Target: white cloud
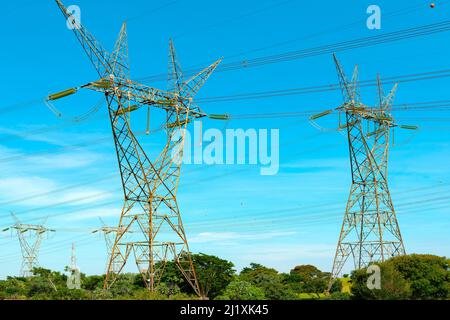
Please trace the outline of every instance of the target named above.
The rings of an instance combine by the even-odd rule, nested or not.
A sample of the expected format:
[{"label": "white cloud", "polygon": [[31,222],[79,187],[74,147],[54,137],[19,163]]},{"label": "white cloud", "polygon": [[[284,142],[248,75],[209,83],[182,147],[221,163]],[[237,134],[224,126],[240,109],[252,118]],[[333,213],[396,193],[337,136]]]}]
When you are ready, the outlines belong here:
[{"label": "white cloud", "polygon": [[37,126],[33,125],[21,126],[17,129],[15,129],[0,127],[0,133],[15,137],[22,140],[34,142],[41,142],[52,145],[59,146],[65,146],[81,141],[95,140],[103,136],[94,132],[85,133],[81,132],[74,133],[61,130],[52,130],[62,128],[68,125],[62,121],[60,124],[53,126]]},{"label": "white cloud", "polygon": [[52,154],[49,156],[39,156],[29,157],[28,162],[34,163],[42,169],[48,168],[49,169],[72,169],[86,167],[91,164],[95,162],[100,158],[98,154],[84,151],[82,152],[58,154]]},{"label": "white cloud", "polygon": [[59,152],[44,154],[27,154],[15,149],[9,148],[4,146],[0,146],[0,169],[6,172],[19,172],[34,172],[52,170],[52,171],[56,170],[77,169],[90,166],[97,161],[102,158],[102,154],[84,150],[65,152]]},{"label": "white cloud", "polygon": [[80,188],[54,194],[45,194],[63,187],[53,180],[35,176],[29,177],[11,177],[0,179],[0,202],[16,201],[14,200],[19,199],[18,204],[24,206],[45,206],[60,203],[66,203],[71,206],[87,204],[110,198],[112,194],[101,189],[89,188]]}]

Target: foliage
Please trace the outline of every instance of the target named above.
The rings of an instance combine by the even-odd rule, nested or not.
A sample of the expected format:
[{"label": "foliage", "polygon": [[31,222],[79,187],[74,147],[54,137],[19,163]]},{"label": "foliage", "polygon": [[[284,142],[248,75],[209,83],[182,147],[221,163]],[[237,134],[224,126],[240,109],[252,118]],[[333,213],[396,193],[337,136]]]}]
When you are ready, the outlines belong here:
[{"label": "foliage", "polygon": [[326,297],[327,300],[351,300],[352,298],[351,294],[350,293],[342,292],[335,292]]},{"label": "foliage", "polygon": [[[328,285],[331,277],[330,273],[323,272],[314,266],[310,265],[301,265],[295,267],[290,273],[289,275],[285,275],[284,282],[295,292],[300,294],[305,293],[314,293],[316,296],[316,298],[320,298],[322,293],[323,293],[328,289]],[[330,289],[331,293],[338,292],[342,292],[342,284],[340,280],[336,279],[333,283],[331,290]],[[303,295],[302,298],[307,296]]]},{"label": "foliage", "polygon": [[283,281],[284,276],[281,274],[279,274],[277,270],[265,267],[259,264],[253,263],[249,266],[251,267],[244,268],[240,274],[239,278],[243,281],[248,282],[262,289],[266,298],[270,300],[293,300],[298,298],[294,291],[290,287],[286,285]]},{"label": "foliage", "polygon": [[96,275],[92,276],[86,277],[82,280],[82,288],[86,290],[91,291],[99,290],[103,289],[103,288],[105,277],[104,275],[100,276]]},{"label": "foliage", "polygon": [[398,271],[395,270],[391,264],[380,264],[381,276],[381,289],[369,289],[367,282],[370,275],[367,273],[367,269],[356,270],[352,274],[352,282],[351,293],[355,299],[385,300],[397,300],[408,299],[410,296],[410,290],[409,285]]},{"label": "foliage", "polygon": [[404,256],[396,257],[386,262],[393,265],[394,267],[410,285],[412,299],[447,299],[450,295],[450,260],[445,258],[432,255],[412,255],[408,256]]},{"label": "foliage", "polygon": [[[214,256],[202,254],[193,254],[192,258],[201,290],[204,295],[212,299],[223,293],[223,292],[232,280],[235,272],[233,263]],[[194,294],[193,289],[183,276],[174,262],[168,262],[166,265],[164,274],[161,282],[180,287],[182,292],[189,294]]]},{"label": "foliage", "polygon": [[250,282],[238,280],[233,280],[227,287],[222,295],[216,298],[218,300],[265,300],[264,291],[260,288],[256,286],[251,284]]},{"label": "foliage", "polygon": [[351,291],[355,299],[448,299],[450,296],[450,279],[449,260],[445,258],[429,255],[414,255],[395,257],[383,263],[378,264],[381,271],[381,289],[368,290],[367,284],[368,275],[365,269],[359,270],[352,272],[352,287]]},{"label": "foliage", "polygon": [[[350,278],[337,279],[333,285],[331,295],[327,296],[323,293],[328,286],[330,275],[311,265],[298,265],[287,274],[280,273],[276,270],[254,263],[243,269],[239,276],[235,274],[232,263],[214,256],[200,255],[192,255],[200,285],[210,298],[218,300],[267,300],[322,299],[335,300],[364,299],[450,299],[450,263],[449,259],[428,255],[415,255],[396,257],[380,264],[381,276],[381,290],[369,290],[367,286],[368,275],[366,269],[353,271]],[[87,276],[81,273],[81,290],[71,290],[67,289],[67,276],[63,273],[40,268],[33,270],[34,277],[10,277],[0,282],[0,299],[26,300],[191,300],[198,299],[190,286],[183,278],[176,264],[169,262],[166,267],[164,277],[154,292],[149,292],[144,286],[141,275],[137,274],[121,274],[110,290],[103,290],[104,275]]]}]

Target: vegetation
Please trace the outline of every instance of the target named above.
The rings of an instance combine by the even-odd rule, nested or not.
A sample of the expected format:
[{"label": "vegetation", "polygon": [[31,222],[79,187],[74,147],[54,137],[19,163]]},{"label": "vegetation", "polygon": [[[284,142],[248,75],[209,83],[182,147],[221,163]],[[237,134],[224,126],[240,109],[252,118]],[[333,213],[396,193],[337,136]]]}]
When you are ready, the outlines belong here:
[{"label": "vegetation", "polygon": [[351,293],[355,299],[375,299],[379,300],[396,299],[450,299],[450,260],[446,258],[429,255],[410,255],[406,256],[395,257],[383,263],[378,264],[381,271],[381,289],[368,290],[367,285],[368,274],[365,269],[354,271],[351,276],[352,280],[352,284]]},{"label": "vegetation", "polygon": [[[210,299],[223,300],[280,300],[325,299],[341,300],[356,299],[450,299],[450,263],[449,259],[428,255],[413,255],[394,258],[386,262],[379,264],[381,272],[381,289],[370,290],[367,286],[368,274],[366,269],[354,271],[351,275],[335,281],[329,295],[324,295],[331,275],[311,265],[300,265],[295,267],[288,273],[280,273],[276,270],[259,264],[253,263],[237,274],[232,263],[214,256],[201,254],[192,256],[202,290]],[[104,275],[89,276],[81,274],[82,289],[70,291],[67,287],[67,275],[62,273],[39,268],[34,270],[34,276],[29,278],[9,277],[0,283],[0,299],[65,300],[112,300],[116,299],[127,300],[178,300],[197,299],[191,287],[187,284],[174,263],[168,263],[161,283],[154,294],[144,288],[141,276],[134,274],[122,274],[111,290],[107,291],[103,290]]]}]

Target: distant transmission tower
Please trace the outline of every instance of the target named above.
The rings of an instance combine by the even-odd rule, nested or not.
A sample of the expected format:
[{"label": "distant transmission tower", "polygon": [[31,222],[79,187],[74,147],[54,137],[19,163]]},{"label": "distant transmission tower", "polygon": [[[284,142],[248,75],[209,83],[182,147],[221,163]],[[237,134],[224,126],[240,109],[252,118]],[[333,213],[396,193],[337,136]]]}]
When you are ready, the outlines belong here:
[{"label": "distant transmission tower", "polygon": [[[198,295],[202,295],[198,283],[179,209],[176,196],[178,188],[185,137],[184,133],[178,136],[179,129],[185,129],[191,121],[209,116],[193,103],[193,99],[221,61],[216,62],[188,80],[184,78],[171,41],[170,46],[169,77],[171,84],[168,92],[143,85],[130,79],[126,25],[124,24],[112,53],[107,52],[87,29],[64,6],[60,0],[55,0],[67,20],[71,23],[75,35],[94,66],[100,78],[79,88],[74,88],[49,96],[48,103],[75,93],[82,88],[99,92],[105,95],[109,113],[124,192],[124,204],[118,228],[124,232],[117,232],[111,252],[105,284],[106,290],[113,285],[124,268],[132,253],[148,290],[154,291],[160,282],[167,261],[174,261],[183,275]],[[167,139],[165,148],[155,162],[150,160],[132,131],[130,123],[130,114],[143,107],[148,108],[148,120],[151,107],[165,111]],[[227,120],[226,116],[209,115],[210,118]],[[133,228],[139,231],[133,234],[127,232]]]},{"label": "distant transmission tower", "polygon": [[32,269],[39,267],[38,257],[40,246],[44,235],[50,232],[55,232],[55,230],[48,229],[44,225],[40,225],[22,224],[16,215],[12,214],[13,219],[16,221],[16,224],[2,231],[15,230],[21,247],[22,256],[22,260],[21,269],[20,273],[22,277],[29,277],[33,276]]},{"label": "distant transmission tower", "polygon": [[[103,226],[100,228],[91,232],[94,234],[98,233],[103,235],[105,242],[106,246],[107,258],[107,264],[106,268],[108,272],[109,267],[116,275],[119,272],[122,265],[117,263],[110,266],[109,263],[111,259],[111,254],[114,248],[115,240],[117,235],[125,232],[125,228],[114,227],[110,227],[106,225],[104,221],[100,217],[100,220]],[[132,229],[127,231],[128,235],[129,234],[133,233]]]},{"label": "distant transmission tower", "polygon": [[[332,278],[329,289],[335,280],[340,274],[349,257],[352,256],[355,270],[366,267],[373,262],[382,262],[392,257],[405,254],[404,246],[388,186],[388,160],[391,128],[399,127],[405,129],[416,130],[415,126],[401,126],[395,123],[391,113],[391,107],[397,87],[397,84],[386,97],[383,93],[380,79],[378,79],[379,106],[375,108],[369,107],[361,103],[358,76],[358,67],[355,68],[352,80],[348,81],[338,59],[334,56],[340,84],[344,99],[344,104],[336,109],[341,120],[341,114],[345,114],[345,124],[339,123],[339,130],[346,130],[350,152],[350,160],[352,179],[352,184],[335,256],[332,272]],[[311,117],[312,122],[331,113],[335,110],[329,110]]]},{"label": "distant transmission tower", "polygon": [[70,270],[70,274],[67,280],[67,285],[69,289],[74,289],[78,290],[81,289],[81,285],[80,270],[77,265],[76,252],[75,243],[73,243],[72,246],[71,263]]},{"label": "distant transmission tower", "polygon": [[78,269],[77,265],[76,254],[75,243],[73,243],[72,246],[71,263],[71,270],[76,270]]}]

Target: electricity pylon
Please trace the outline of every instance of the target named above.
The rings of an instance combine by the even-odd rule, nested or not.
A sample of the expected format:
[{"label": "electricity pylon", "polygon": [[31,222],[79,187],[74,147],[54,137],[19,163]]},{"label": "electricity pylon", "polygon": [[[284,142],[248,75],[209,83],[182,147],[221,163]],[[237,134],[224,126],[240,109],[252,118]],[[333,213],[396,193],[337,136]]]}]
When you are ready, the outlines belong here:
[{"label": "electricity pylon", "polygon": [[[94,234],[98,233],[99,234],[103,234],[104,240],[105,240],[107,255],[107,260],[108,262],[106,268],[108,269],[110,266],[114,273],[117,273],[121,265],[117,265],[117,264],[109,266],[109,262],[111,257],[111,252],[113,251],[115,240],[117,236],[117,234],[122,234],[125,230],[124,228],[112,227],[107,226],[101,217],[100,220],[103,226],[101,228],[97,229],[92,232]],[[127,233],[129,234],[133,233],[133,231],[128,229]]]},{"label": "electricity pylon", "polygon": [[72,244],[71,265],[69,271],[70,271],[70,275],[67,280],[67,285],[69,289],[77,289],[77,290],[81,289],[81,285],[80,270],[77,265],[75,243]]},{"label": "electricity pylon", "polygon": [[39,266],[38,258],[40,246],[44,235],[51,232],[55,232],[55,230],[49,229],[44,226],[45,224],[40,225],[22,224],[15,214],[11,214],[16,223],[12,226],[1,231],[15,230],[21,247],[22,256],[22,260],[21,269],[20,273],[22,277],[30,277],[33,275],[32,271]]},{"label": "electricity pylon", "polygon": [[76,258],[76,254],[75,243],[73,243],[72,246],[71,263],[71,269],[74,270],[78,269],[77,264]]},{"label": "electricity pylon", "polygon": [[[196,75],[185,81],[171,40],[170,45],[169,79],[171,83],[169,91],[165,91],[146,86],[130,79],[128,57],[127,31],[124,23],[112,53],[107,52],[87,29],[64,6],[60,0],[55,0],[67,20],[72,24],[75,35],[97,71],[100,80],[48,96],[48,102],[73,94],[83,88],[103,93],[106,98],[124,192],[124,203],[118,228],[123,231],[116,234],[110,258],[104,288],[110,288],[123,270],[132,252],[138,268],[148,289],[154,291],[160,282],[166,264],[170,255],[181,272],[197,294],[201,296],[200,290],[191,256],[176,197],[179,182],[185,135],[184,130],[192,120],[208,117],[192,100],[219,64],[219,60]],[[150,111],[150,107],[161,109],[166,113],[167,144],[159,157],[153,162],[149,159],[132,131],[129,119],[130,114],[144,106]],[[134,227],[140,231],[130,235],[128,231]],[[209,115],[215,120],[220,117]]]},{"label": "electricity pylon", "polygon": [[[358,67],[356,66],[351,81],[348,80],[336,56],[334,56],[344,103],[336,109],[339,113],[339,118],[341,123],[341,114],[345,114],[345,124],[339,123],[339,130],[346,130],[350,153],[350,162],[352,178],[352,184],[335,256],[329,289],[342,270],[351,255],[356,269],[361,269],[374,262],[382,262],[392,257],[405,254],[405,250],[388,185],[388,160],[391,130],[397,127],[413,130],[418,127],[396,124],[391,114],[392,104],[397,88],[397,84],[388,95],[384,95],[380,79],[378,76],[379,107],[369,107],[361,102],[358,74]],[[329,110],[311,117],[312,121],[332,113],[334,110]]]}]

